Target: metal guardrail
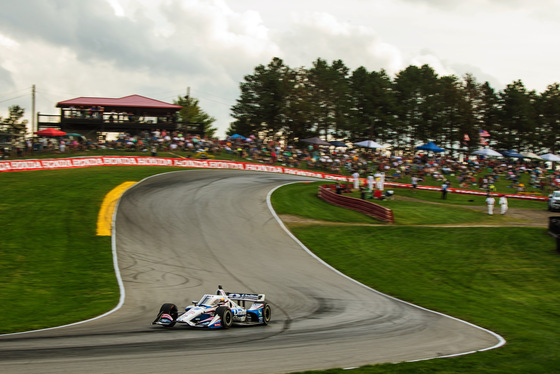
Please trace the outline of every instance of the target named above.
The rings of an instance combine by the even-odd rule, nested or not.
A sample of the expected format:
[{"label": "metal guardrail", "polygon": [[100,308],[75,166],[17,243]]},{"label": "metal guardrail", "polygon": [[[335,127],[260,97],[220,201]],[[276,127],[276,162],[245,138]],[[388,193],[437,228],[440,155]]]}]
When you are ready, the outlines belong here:
[{"label": "metal guardrail", "polygon": [[324,185],[319,187],[318,197],[325,201],[335,205],[354,210],[362,213],[384,222],[394,223],[394,218],[392,210],[371,202],[360,199],[347,196],[333,192],[332,189],[333,185]]}]

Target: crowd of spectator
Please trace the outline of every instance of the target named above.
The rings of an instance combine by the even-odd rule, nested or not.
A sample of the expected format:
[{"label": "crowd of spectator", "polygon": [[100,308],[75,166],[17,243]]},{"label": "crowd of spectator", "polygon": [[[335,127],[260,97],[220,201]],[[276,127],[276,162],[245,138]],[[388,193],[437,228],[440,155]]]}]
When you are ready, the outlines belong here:
[{"label": "crowd of spectator", "polygon": [[383,149],[379,151],[361,148],[327,147],[303,144],[299,147],[283,146],[276,142],[263,142],[257,139],[248,139],[225,144],[226,150],[238,152],[240,157],[250,160],[274,164],[279,163],[285,166],[298,168],[303,166],[308,169],[325,171],[330,173],[351,175],[357,172],[362,178],[383,173],[386,181],[390,181],[410,183],[413,176],[420,183],[428,180],[430,185],[444,185],[457,188],[476,189],[492,192],[496,189],[495,185],[498,180],[504,180],[513,193],[546,193],[560,188],[560,171],[548,169],[552,165],[541,160],[510,158],[488,158],[475,156],[465,157],[455,157],[442,153],[404,153],[394,154]]},{"label": "crowd of spectator", "polygon": [[65,153],[98,149],[145,152],[157,157],[158,152],[183,153],[186,157],[200,155],[212,157],[223,154],[250,162],[281,165],[288,167],[310,169],[335,174],[351,175],[357,173],[363,178],[383,172],[386,181],[392,181],[409,183],[414,176],[420,184],[424,181],[429,181],[431,185],[444,184],[449,187],[484,190],[490,192],[495,191],[495,182],[502,179],[513,192],[539,192],[543,194],[560,188],[560,171],[548,169],[551,165],[540,160],[509,158],[487,158],[474,156],[466,157],[454,157],[446,153],[393,153],[385,149],[377,150],[363,148],[324,146],[301,143],[297,146],[285,145],[281,142],[261,139],[257,137],[230,137],[224,140],[206,138],[177,131],[153,130],[133,135],[122,133],[113,140],[92,141],[82,137],[56,138],[41,138],[27,141],[20,153],[30,155],[38,151]]}]

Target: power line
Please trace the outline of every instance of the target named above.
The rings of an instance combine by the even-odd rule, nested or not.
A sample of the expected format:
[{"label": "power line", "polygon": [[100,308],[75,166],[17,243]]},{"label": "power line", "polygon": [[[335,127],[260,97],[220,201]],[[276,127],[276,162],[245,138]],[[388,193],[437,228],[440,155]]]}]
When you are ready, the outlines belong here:
[{"label": "power line", "polygon": [[19,93],[23,91],[27,91],[31,89],[31,87],[26,87],[28,88],[24,88],[9,92],[0,94],[0,97],[5,96],[10,96]]},{"label": "power line", "polygon": [[19,96],[18,96],[3,100],[0,101],[0,103],[2,103],[13,100],[18,99],[22,97],[28,96],[29,94],[27,93]]}]

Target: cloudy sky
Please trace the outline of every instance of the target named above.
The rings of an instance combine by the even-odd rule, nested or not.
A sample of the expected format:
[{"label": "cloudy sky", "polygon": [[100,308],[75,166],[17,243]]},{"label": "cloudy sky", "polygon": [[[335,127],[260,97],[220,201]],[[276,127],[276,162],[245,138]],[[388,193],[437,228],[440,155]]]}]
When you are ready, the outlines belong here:
[{"label": "cloudy sky", "polygon": [[496,90],[520,78],[528,89],[543,92],[549,84],[560,82],[560,0],[284,0],[280,1],[256,0],[0,0],[0,116],[6,117],[9,106],[20,105],[26,109],[26,117],[31,122],[31,86],[36,85],[36,111],[46,114],[57,114],[56,102],[82,96],[119,97],[135,94],[169,102],[186,93],[188,86],[192,97],[199,99],[203,110],[217,119],[218,135],[223,136],[231,121],[230,108],[239,96],[239,83],[260,64],[268,64],[273,57],[281,57],[289,67],[310,66],[318,57],[330,61],[341,59],[351,70],[363,65],[370,71],[384,69],[392,75],[410,65],[430,64],[439,75],[472,73],[479,82],[489,81]]}]

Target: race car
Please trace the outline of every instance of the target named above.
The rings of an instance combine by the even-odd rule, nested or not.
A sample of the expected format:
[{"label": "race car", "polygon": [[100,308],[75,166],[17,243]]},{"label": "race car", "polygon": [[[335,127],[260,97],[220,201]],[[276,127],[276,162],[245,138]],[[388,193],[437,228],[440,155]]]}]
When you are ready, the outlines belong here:
[{"label": "race car", "polygon": [[[220,284],[215,294],[207,294],[203,295],[199,302],[193,300],[193,305],[185,307],[185,313],[179,314],[177,306],[172,303],[166,303],[162,305],[156,318],[152,324],[168,327],[173,327],[176,323],[185,324],[192,327],[223,328],[226,329],[230,327],[234,324],[253,325],[266,325],[270,322],[271,316],[271,308],[265,301],[265,294],[243,293],[237,293],[225,292]],[[251,303],[248,309],[246,303]]]}]

